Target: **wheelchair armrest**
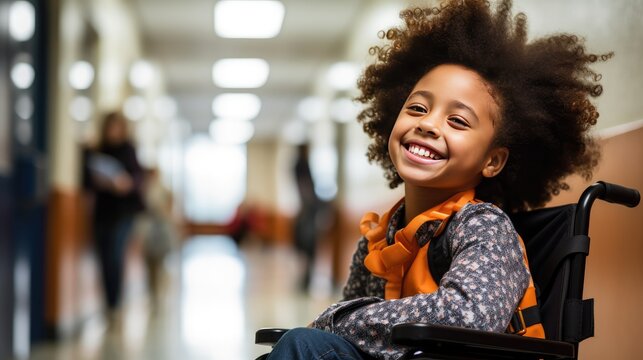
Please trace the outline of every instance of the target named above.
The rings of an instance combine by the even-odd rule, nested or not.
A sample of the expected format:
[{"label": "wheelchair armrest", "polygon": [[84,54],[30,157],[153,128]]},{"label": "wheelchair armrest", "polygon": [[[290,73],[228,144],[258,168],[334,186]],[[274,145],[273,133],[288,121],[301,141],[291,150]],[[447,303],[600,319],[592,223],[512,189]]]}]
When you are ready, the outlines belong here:
[{"label": "wheelchair armrest", "polygon": [[279,340],[289,329],[279,328],[263,328],[256,331],[255,336],[255,344],[260,345],[266,345],[271,346],[277,343]]},{"label": "wheelchair armrest", "polygon": [[416,323],[406,323],[393,326],[392,334],[392,343],[400,345],[405,345],[426,353],[435,355],[444,354],[454,355],[461,354],[466,358],[495,359],[525,359],[534,358],[557,359],[574,358],[575,350],[571,343],[533,338],[507,334],[440,325]]}]

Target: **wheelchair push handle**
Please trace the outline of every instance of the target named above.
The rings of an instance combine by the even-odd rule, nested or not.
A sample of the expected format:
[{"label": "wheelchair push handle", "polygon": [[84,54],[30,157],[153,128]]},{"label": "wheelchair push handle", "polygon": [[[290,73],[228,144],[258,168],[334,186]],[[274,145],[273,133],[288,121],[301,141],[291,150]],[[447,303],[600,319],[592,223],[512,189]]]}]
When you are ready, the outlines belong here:
[{"label": "wheelchair push handle", "polygon": [[630,207],[634,207],[638,205],[640,201],[640,195],[637,190],[614,184],[601,181],[598,181],[590,186],[584,191],[579,200],[575,215],[574,230],[574,235],[587,235],[589,228],[589,218],[592,205],[595,199],[601,199],[613,203],[618,203]]},{"label": "wheelchair push handle", "polygon": [[639,204],[640,200],[640,193],[635,189],[628,188],[620,185],[600,181],[598,182],[604,186],[604,190],[603,194],[599,194],[599,198],[612,203],[616,203],[624,205],[630,207],[635,207]]}]

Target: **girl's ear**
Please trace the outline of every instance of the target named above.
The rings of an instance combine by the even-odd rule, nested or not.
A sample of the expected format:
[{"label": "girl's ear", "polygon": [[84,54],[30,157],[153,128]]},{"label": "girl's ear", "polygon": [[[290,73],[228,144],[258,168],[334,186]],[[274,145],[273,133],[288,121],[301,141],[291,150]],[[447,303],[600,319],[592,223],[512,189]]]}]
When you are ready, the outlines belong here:
[{"label": "girl's ear", "polygon": [[495,176],[501,172],[505,165],[509,155],[509,150],[505,147],[498,147],[491,150],[488,157],[487,161],[482,171],[482,175],[485,177],[490,178]]}]

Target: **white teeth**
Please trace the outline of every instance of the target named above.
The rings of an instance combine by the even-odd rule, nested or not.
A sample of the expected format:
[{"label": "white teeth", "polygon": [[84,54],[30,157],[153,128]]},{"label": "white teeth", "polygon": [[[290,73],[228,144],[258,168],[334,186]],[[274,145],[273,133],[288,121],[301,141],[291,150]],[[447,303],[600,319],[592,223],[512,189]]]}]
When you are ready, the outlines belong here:
[{"label": "white teeth", "polygon": [[414,145],[410,145],[409,147],[409,151],[414,154],[432,159],[437,160],[441,159],[440,156],[432,152],[428,149],[419,147],[420,146]]}]

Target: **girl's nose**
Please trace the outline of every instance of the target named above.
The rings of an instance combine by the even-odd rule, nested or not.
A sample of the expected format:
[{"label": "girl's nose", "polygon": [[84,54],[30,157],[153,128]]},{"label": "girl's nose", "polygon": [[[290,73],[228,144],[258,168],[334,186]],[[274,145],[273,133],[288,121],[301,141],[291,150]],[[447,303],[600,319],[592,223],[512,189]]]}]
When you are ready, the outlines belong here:
[{"label": "girl's nose", "polygon": [[441,132],[439,127],[440,121],[434,116],[429,115],[421,118],[418,122],[416,129],[418,133],[436,138],[441,136]]}]

